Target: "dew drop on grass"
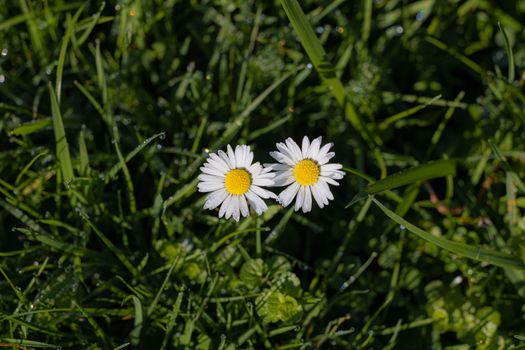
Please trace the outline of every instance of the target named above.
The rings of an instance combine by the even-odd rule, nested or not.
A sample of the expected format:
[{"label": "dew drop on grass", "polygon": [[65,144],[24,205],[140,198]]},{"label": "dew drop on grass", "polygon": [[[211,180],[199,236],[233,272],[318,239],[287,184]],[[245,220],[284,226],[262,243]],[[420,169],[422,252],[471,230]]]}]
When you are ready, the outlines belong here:
[{"label": "dew drop on grass", "polygon": [[403,34],[404,30],[403,26],[399,25],[395,28],[395,30],[397,35],[399,35]]},{"label": "dew drop on grass", "polygon": [[3,48],[1,52],[2,57],[3,56],[7,56],[8,53],[8,49],[7,48]]},{"label": "dew drop on grass", "polygon": [[310,63],[309,63],[305,66],[309,69],[312,69],[313,67],[314,66]]},{"label": "dew drop on grass", "polygon": [[415,17],[417,21],[419,21],[423,20],[424,16],[424,12],[425,11],[421,10],[417,12],[416,17]]},{"label": "dew drop on grass", "polygon": [[401,225],[399,226],[400,230],[404,230],[407,228],[403,225]]},{"label": "dew drop on grass", "polygon": [[322,34],[324,31],[324,27],[320,26],[318,26],[319,27],[316,27],[315,31],[317,32],[315,33]]}]

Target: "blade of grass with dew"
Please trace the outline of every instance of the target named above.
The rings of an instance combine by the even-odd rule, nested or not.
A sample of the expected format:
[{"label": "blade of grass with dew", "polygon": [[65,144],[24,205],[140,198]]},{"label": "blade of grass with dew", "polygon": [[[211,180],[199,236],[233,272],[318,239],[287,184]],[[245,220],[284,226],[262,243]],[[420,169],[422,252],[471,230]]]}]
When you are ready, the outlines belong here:
[{"label": "blade of grass with dew", "polygon": [[48,86],[50,95],[51,103],[53,127],[55,136],[56,155],[60,166],[63,182],[68,186],[74,177],[73,168],[63,122],[57,98],[50,82]]},{"label": "blade of grass with dew", "polygon": [[421,238],[439,247],[458,255],[497,266],[507,268],[517,268],[515,269],[525,270],[525,264],[516,258],[508,254],[502,253],[498,251],[486,248],[478,247],[462,243],[451,241],[431,234],[415,226],[393,212],[382,204],[377,199],[373,198],[373,201],[387,216],[398,224],[403,226],[409,231]]},{"label": "blade of grass with dew", "polygon": [[133,184],[130,173],[125,160],[121,152],[118,141],[114,140],[113,144],[114,144],[115,151],[120,162],[122,171],[124,175],[125,180],[128,192],[128,196],[130,209],[131,214],[136,212],[136,204],[135,193]]},{"label": "blade of grass with dew", "polygon": [[379,128],[382,130],[386,129],[393,123],[404,118],[406,118],[415,114],[421,110],[424,109],[435,102],[441,98],[441,93],[424,104],[410,108],[404,111],[400,112],[388,117],[379,124]]},{"label": "blade of grass with dew", "polygon": [[398,172],[386,178],[373,183],[369,185],[355,196],[347,206],[349,206],[374,194],[393,189],[416,182],[418,182],[440,177],[455,175],[456,171],[456,162],[449,159],[445,159],[443,160],[433,161],[428,163]]},{"label": "blade of grass with dew", "polygon": [[361,135],[365,141],[371,142],[375,145],[381,145],[381,140],[375,135],[371,136],[368,132],[363,122],[353,107],[348,100],[341,80],[336,76],[334,67],[329,61],[325,51],[320,42],[316,36],[314,31],[297,0],[279,0],[284,9],[303,47],[319,74],[322,80],[331,90],[339,104],[343,107],[348,118],[352,125]]},{"label": "blade of grass with dew", "polygon": [[[150,137],[146,139],[140,144],[132,151],[127,154],[124,159],[124,164],[128,162],[132,159],[147,146],[153,141],[158,138],[162,139],[165,137],[165,133],[161,132]],[[123,163],[119,159],[119,162],[112,166],[105,176],[105,183],[109,183],[110,180],[114,179],[116,175],[123,167]]]}]

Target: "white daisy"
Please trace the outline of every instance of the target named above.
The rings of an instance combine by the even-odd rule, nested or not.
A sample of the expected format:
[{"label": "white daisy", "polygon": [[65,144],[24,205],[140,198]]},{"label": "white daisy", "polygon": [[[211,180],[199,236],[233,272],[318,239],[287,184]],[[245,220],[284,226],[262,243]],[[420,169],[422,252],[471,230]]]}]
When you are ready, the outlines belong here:
[{"label": "white daisy", "polygon": [[216,153],[210,153],[205,164],[200,168],[202,172],[199,176],[198,191],[203,192],[211,192],[208,196],[204,205],[204,209],[216,209],[220,204],[219,218],[224,217],[228,220],[231,216],[235,221],[239,221],[241,215],[246,218],[249,214],[248,204],[259,215],[267,210],[267,206],[261,198],[278,198],[275,194],[261,187],[274,185],[273,177],[276,175],[269,168],[265,168],[258,162],[252,164],[253,156],[249,146],[241,145],[236,146],[235,152],[229,144],[226,153],[220,150]]},{"label": "white daisy", "polygon": [[342,170],[342,164],[327,163],[336,154],[329,151],[333,144],[331,143],[321,146],[322,137],[318,137],[310,143],[309,139],[305,136],[302,141],[302,145],[301,149],[291,138],[286,139],[285,143],[276,143],[278,151],[270,152],[270,155],[280,163],[278,164],[264,164],[277,172],[274,181],[276,186],[288,186],[285,190],[280,193],[278,197],[278,202],[285,207],[289,205],[297,195],[295,206],[295,211],[301,210],[305,213],[310,212],[312,205],[312,195],[321,209],[328,204],[329,200],[333,200],[334,198],[328,185],[338,186],[340,184],[336,180],[342,179],[345,174]]}]

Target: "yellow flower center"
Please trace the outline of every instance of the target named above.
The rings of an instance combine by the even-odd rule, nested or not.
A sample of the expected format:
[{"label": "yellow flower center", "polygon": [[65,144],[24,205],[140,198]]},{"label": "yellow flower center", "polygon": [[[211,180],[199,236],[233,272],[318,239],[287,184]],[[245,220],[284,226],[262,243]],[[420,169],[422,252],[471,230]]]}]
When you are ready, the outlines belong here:
[{"label": "yellow flower center", "polygon": [[296,164],[293,170],[293,174],[295,179],[300,185],[305,186],[311,185],[317,182],[318,178],[320,174],[320,169],[318,165],[315,161],[308,159],[304,159]]},{"label": "yellow flower center", "polygon": [[251,178],[250,174],[247,170],[243,169],[234,169],[229,171],[226,175],[225,180],[225,187],[228,193],[235,195],[241,195],[247,193],[251,185]]}]

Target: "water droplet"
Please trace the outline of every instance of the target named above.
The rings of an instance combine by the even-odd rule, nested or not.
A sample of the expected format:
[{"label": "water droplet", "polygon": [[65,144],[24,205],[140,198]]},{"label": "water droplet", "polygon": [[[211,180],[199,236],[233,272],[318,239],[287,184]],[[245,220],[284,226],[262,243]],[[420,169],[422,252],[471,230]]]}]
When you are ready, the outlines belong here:
[{"label": "water droplet", "polygon": [[403,34],[404,30],[404,28],[400,25],[396,27],[395,30],[397,35],[399,35]]},{"label": "water droplet", "polygon": [[158,150],[161,150],[163,146],[161,144],[157,144],[156,147]]},{"label": "water droplet", "polygon": [[5,76],[2,74],[0,74],[0,83],[4,83],[5,81]]},{"label": "water droplet", "polygon": [[399,226],[400,230],[404,230],[407,228],[403,225],[401,225]]},{"label": "water droplet", "polygon": [[46,73],[47,75],[51,75],[52,71],[52,69],[48,67],[47,69],[46,67]]},{"label": "water droplet", "polygon": [[323,28],[325,27],[319,26],[317,27],[316,27],[315,31],[317,32],[315,33],[321,34],[323,33],[325,29]]},{"label": "water droplet", "polygon": [[2,57],[3,56],[7,56],[8,53],[8,49],[7,48],[3,48],[1,52]]},{"label": "water droplet", "polygon": [[310,63],[308,63],[306,67],[309,69],[312,69],[313,67],[314,66]]},{"label": "water droplet", "polygon": [[116,4],[118,5],[115,5],[115,10],[118,11],[119,11],[121,7],[120,4]]},{"label": "water droplet", "polygon": [[424,12],[425,11],[421,10],[417,12],[416,16],[416,20],[419,21],[423,20],[424,16]]}]

